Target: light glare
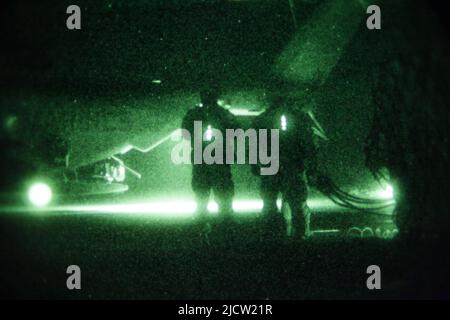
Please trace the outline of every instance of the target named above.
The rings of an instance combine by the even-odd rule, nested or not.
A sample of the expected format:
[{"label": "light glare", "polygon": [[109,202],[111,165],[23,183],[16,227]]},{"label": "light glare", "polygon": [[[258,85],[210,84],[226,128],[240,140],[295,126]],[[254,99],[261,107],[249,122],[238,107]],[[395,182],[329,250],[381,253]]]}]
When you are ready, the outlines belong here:
[{"label": "light glare", "polygon": [[51,189],[47,184],[43,183],[35,183],[29,188],[28,193],[28,198],[30,202],[34,205],[38,207],[42,207],[45,206],[50,203],[50,202],[52,198],[52,193]]}]

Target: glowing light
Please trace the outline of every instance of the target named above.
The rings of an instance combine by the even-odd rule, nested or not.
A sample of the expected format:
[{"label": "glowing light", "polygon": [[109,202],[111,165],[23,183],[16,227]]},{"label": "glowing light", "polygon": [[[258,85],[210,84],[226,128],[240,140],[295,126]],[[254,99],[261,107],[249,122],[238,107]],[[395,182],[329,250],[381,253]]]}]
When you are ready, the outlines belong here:
[{"label": "glowing light", "polygon": [[[146,217],[166,219],[177,218],[191,218],[195,216],[197,207],[196,201],[190,198],[185,199],[156,199],[152,201],[126,203],[108,204],[93,204],[73,205],[45,206],[45,212],[63,214],[97,214],[114,215],[130,217]],[[263,209],[263,201],[260,199],[235,199],[232,204],[234,212],[238,215],[245,214],[258,214]],[[309,208],[316,212],[325,211],[341,211],[343,210],[328,199],[323,197],[316,198],[308,199],[307,203]],[[0,212],[33,212],[33,208],[21,207],[0,207]],[[210,200],[207,207],[211,214],[216,215],[219,209],[216,201]],[[277,200],[277,207],[281,210],[281,200]],[[41,189],[41,186],[37,190]]]},{"label": "glowing light", "polygon": [[393,199],[394,197],[394,191],[392,186],[388,184],[385,188],[377,192],[377,196],[382,199]]},{"label": "glowing light", "polygon": [[210,213],[218,213],[219,209],[218,204],[214,201],[210,201],[208,204],[207,208]]},{"label": "glowing light", "polygon": [[52,193],[51,189],[47,184],[43,183],[36,183],[32,185],[31,186],[28,191],[28,198],[30,202],[34,205],[38,207],[42,207],[48,205],[51,201],[52,197]]},{"label": "glowing light", "polygon": [[207,129],[205,133],[205,140],[207,141],[211,141],[212,137],[212,129],[211,125],[208,125]]},{"label": "glowing light", "polygon": [[[54,211],[75,211],[88,212],[138,214],[148,214],[168,217],[173,216],[192,216],[195,212],[197,208],[196,202],[190,199],[182,200],[171,200],[163,200],[125,204],[97,205],[67,206],[62,206],[53,208]],[[232,205],[235,213],[257,213],[261,211],[263,207],[263,201],[260,199],[241,199],[234,200]],[[308,201],[308,206],[313,209],[325,209],[329,210],[332,205],[336,209],[340,208],[325,199],[312,199]],[[210,200],[207,207],[208,211],[214,214],[218,213],[219,208],[216,200]],[[277,200],[277,205],[280,210],[281,207],[281,200]]]},{"label": "glowing light", "polygon": [[228,110],[236,116],[245,116],[254,117],[259,115],[263,112],[261,111],[252,111],[247,109],[239,108],[232,108],[232,107]]},{"label": "glowing light", "polygon": [[175,135],[178,130],[176,129],[155,143],[146,148],[141,148],[137,146],[133,145],[128,145],[124,146],[120,152],[122,154],[128,153],[132,150],[134,150],[138,151],[142,153],[147,153],[151,151],[162,144],[168,141],[172,136],[174,133]]},{"label": "glowing light", "polygon": [[261,200],[242,200],[238,201],[234,201],[233,204],[233,210],[237,212],[258,212],[262,210],[263,206],[263,201]]},{"label": "glowing light", "polygon": [[[237,213],[246,213],[259,212],[262,210],[263,206],[263,201],[261,200],[235,200],[232,205],[233,211]],[[212,200],[208,202],[208,211],[215,214],[219,212],[219,207],[216,201]]]},{"label": "glowing light", "polygon": [[312,234],[317,234],[315,233],[319,234],[334,233],[338,233],[341,231],[338,229],[316,229],[318,230],[314,230],[313,229]]},{"label": "glowing light", "polygon": [[284,132],[287,128],[287,120],[285,116],[286,115],[282,115],[281,118],[281,128]]}]

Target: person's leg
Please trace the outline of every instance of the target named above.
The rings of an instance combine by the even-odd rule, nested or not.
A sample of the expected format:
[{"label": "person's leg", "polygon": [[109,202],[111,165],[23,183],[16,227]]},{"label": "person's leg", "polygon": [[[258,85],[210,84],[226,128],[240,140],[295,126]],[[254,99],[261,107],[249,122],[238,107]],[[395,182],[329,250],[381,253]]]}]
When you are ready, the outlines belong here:
[{"label": "person's leg", "polygon": [[232,206],[234,194],[234,183],[232,179],[231,172],[231,168],[228,166],[222,168],[220,168],[217,175],[215,175],[215,181],[213,185],[214,196],[219,208],[219,215],[221,215],[221,218],[229,219],[234,211]]},{"label": "person's leg", "polygon": [[280,180],[278,176],[261,176],[260,194],[263,201],[262,218],[262,234],[263,238],[268,238],[273,239],[273,238],[283,234],[286,224],[284,218],[281,213],[278,209],[277,204],[277,198],[280,191]]},{"label": "person's leg", "polygon": [[198,216],[202,219],[206,219],[208,212],[208,208],[207,210],[211,186],[210,188],[209,181],[208,172],[199,166],[193,166],[192,175],[192,188],[195,194],[197,206],[197,210]]},{"label": "person's leg", "polygon": [[284,197],[288,204],[291,210],[291,223],[293,230],[293,234],[300,237],[305,237],[309,235],[310,214],[309,209],[307,206],[307,200],[308,190],[306,182],[303,174],[299,173],[290,176],[285,179],[285,183],[283,187],[284,191]]},{"label": "person's leg", "polygon": [[263,201],[263,205],[262,214],[264,217],[278,214],[278,209],[276,204],[277,198],[279,192],[279,188],[276,177],[268,177],[262,176],[260,183],[260,195]]}]

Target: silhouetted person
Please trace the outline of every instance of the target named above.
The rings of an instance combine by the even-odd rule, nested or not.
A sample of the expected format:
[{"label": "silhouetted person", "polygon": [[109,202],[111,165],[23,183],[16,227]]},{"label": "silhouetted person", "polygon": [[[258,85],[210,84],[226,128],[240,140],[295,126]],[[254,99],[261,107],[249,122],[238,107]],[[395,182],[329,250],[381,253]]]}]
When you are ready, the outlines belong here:
[{"label": "silhouetted person", "polygon": [[[277,97],[272,102],[269,108],[255,119],[252,127],[256,129],[267,129],[269,134],[271,129],[279,129],[279,172],[275,175],[261,175],[260,194],[264,202],[263,215],[268,227],[272,224],[284,223],[282,215],[278,211],[276,203],[278,195],[281,193],[283,203],[287,203],[291,210],[294,233],[301,237],[305,236],[309,230],[309,214],[306,202],[308,190],[306,174],[314,176],[316,168],[316,149],[313,140],[313,135],[311,125],[311,120],[305,112],[296,109],[292,104],[288,105],[287,101],[281,97]],[[259,166],[253,166],[253,173],[259,175]]]},{"label": "silhouetted person", "polygon": [[196,164],[194,160],[194,121],[202,121],[202,148],[203,150],[214,141],[214,137],[212,133],[213,129],[219,130],[225,139],[225,130],[237,127],[235,118],[233,114],[218,105],[219,92],[215,89],[201,91],[201,103],[194,108],[189,110],[183,119],[182,124],[182,128],[188,130],[191,137],[191,146],[192,150],[191,154],[192,170],[192,188],[196,196],[198,212],[204,217],[207,212],[207,206],[211,190],[213,192],[219,208],[219,213],[224,218],[229,218],[232,212],[232,202],[234,194],[234,185],[231,174],[231,166],[225,163],[225,142],[223,145],[223,164],[204,164],[206,163]]}]

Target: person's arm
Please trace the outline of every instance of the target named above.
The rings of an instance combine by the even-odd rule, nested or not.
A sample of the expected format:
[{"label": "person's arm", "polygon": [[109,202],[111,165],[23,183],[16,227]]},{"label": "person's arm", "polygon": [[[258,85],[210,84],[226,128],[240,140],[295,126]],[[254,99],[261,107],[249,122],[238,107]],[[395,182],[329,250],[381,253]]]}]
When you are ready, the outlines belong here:
[{"label": "person's arm", "polygon": [[304,149],[305,159],[304,166],[305,164],[305,169],[308,180],[311,184],[315,184],[317,177],[318,161],[317,159],[318,151],[316,139],[314,139],[314,135],[312,127],[312,123],[307,115],[302,115],[302,123],[304,123],[300,131],[302,144]]},{"label": "person's arm", "polygon": [[[261,125],[261,115],[259,115],[252,121],[251,128],[256,130],[260,129]],[[260,175],[260,165],[258,162],[255,164],[251,164],[251,171],[253,175],[258,176]],[[248,149],[247,152],[248,154]]]}]

